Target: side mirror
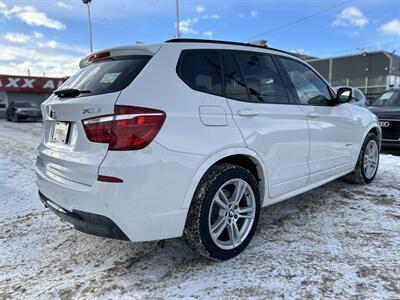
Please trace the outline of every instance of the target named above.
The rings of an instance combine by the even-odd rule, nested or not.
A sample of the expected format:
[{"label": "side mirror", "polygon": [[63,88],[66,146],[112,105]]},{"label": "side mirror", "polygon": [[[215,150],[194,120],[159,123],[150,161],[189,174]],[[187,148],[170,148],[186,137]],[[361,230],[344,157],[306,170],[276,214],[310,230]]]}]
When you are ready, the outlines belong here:
[{"label": "side mirror", "polygon": [[343,87],[344,88],[339,88],[337,91],[337,95],[335,100],[336,104],[340,104],[349,102],[351,101],[353,97],[352,93],[352,89],[351,88]]}]

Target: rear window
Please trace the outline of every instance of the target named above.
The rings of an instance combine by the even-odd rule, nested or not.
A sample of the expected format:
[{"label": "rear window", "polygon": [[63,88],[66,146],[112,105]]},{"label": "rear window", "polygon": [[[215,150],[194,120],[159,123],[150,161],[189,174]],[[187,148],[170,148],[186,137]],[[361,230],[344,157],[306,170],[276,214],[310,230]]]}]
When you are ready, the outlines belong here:
[{"label": "rear window", "polygon": [[218,95],[222,95],[222,79],[220,57],[218,52],[198,51],[184,51],[179,66],[178,73],[181,78],[192,88],[199,91]]},{"label": "rear window", "polygon": [[103,94],[121,91],[125,88],[134,80],[151,58],[151,56],[126,56],[128,57],[114,58],[100,61],[91,64],[81,69],[67,80],[59,89],[69,89],[88,90],[90,93],[81,94],[80,97]]}]

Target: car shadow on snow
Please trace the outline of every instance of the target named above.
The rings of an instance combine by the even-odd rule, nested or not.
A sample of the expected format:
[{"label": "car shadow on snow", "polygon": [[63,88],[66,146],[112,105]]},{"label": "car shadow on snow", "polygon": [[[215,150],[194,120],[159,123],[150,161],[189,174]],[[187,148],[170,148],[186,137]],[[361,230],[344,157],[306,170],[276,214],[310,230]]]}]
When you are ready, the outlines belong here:
[{"label": "car shadow on snow", "polygon": [[[374,183],[368,186],[353,185],[337,180],[316,189],[282,202],[263,208],[258,228],[254,237],[248,248],[238,256],[226,262],[214,262],[201,257],[193,251],[179,238],[160,241],[137,243],[107,239],[78,232],[47,210],[40,209],[7,225],[10,240],[28,239],[21,242],[30,247],[30,253],[34,253],[35,268],[29,273],[25,267],[15,279],[16,283],[9,287],[10,291],[22,284],[33,289],[36,285],[39,293],[43,293],[43,281],[46,277],[44,289],[51,295],[55,293],[61,298],[102,296],[115,293],[140,297],[163,295],[168,290],[170,295],[181,295],[188,290],[201,297],[201,289],[217,296],[223,296],[226,289],[239,298],[244,291],[254,296],[266,294],[279,296],[282,282],[298,288],[307,289],[310,284],[326,290],[331,284],[329,280],[346,276],[342,274],[332,274],[331,267],[332,261],[346,261],[349,247],[360,245],[365,242],[376,244],[378,250],[383,244],[382,237],[371,236],[375,239],[370,241],[369,228],[363,228],[361,216],[367,214],[362,203],[369,205],[393,205],[393,197],[389,194],[383,197],[375,187],[386,185],[386,179],[378,175]],[[298,273],[305,273],[315,277],[313,283],[308,282],[307,275],[303,285],[303,281],[297,282],[297,278],[304,276]],[[26,253],[23,249],[18,249],[14,255],[16,260],[23,261]],[[324,264],[326,269],[319,271],[318,275],[312,275]],[[22,234],[14,237],[16,231]],[[246,274],[239,278],[236,274]],[[60,286],[60,280],[66,284]]]}]

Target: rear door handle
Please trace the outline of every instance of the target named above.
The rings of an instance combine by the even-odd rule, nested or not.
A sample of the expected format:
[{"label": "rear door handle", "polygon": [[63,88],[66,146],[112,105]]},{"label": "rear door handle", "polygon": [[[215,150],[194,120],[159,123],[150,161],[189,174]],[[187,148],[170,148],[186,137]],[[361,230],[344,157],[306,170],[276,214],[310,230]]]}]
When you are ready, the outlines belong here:
[{"label": "rear door handle", "polygon": [[358,117],[353,120],[357,123],[360,123],[362,120],[362,118],[360,117]]},{"label": "rear door handle", "polygon": [[248,109],[244,109],[242,110],[238,110],[238,115],[248,117],[253,117],[258,115],[258,112],[253,110]]},{"label": "rear door handle", "polygon": [[310,112],[309,114],[308,112],[308,117],[311,118],[319,118],[320,116],[320,114],[312,112]]}]

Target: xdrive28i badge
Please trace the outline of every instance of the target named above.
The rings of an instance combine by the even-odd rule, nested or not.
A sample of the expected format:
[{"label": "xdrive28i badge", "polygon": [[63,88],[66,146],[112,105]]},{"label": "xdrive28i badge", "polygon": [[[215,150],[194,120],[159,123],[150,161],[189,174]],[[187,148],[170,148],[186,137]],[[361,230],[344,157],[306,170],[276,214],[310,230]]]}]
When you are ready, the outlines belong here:
[{"label": "xdrive28i badge", "polygon": [[82,114],[85,115],[89,114],[93,114],[100,113],[101,112],[101,108],[99,107],[94,107],[90,108],[83,108]]}]

